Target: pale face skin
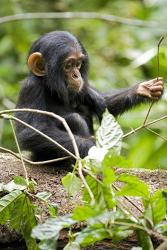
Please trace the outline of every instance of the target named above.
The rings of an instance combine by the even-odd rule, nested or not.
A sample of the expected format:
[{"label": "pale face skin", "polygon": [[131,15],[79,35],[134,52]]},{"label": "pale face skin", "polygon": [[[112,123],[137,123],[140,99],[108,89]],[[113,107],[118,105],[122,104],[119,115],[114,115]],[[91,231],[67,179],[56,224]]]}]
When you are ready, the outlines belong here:
[{"label": "pale face skin", "polygon": [[80,91],[82,88],[84,83],[80,72],[80,69],[82,65],[82,61],[84,57],[84,55],[80,52],[75,51],[77,52],[74,53],[65,60],[64,65],[64,71],[66,79],[68,84],[68,88],[71,88],[77,91]]},{"label": "pale face skin", "polygon": [[163,84],[163,79],[162,77],[158,77],[158,80],[157,78],[147,81],[140,83],[137,88],[136,93],[139,95],[147,97],[154,101],[158,101],[161,97],[162,96],[164,87],[163,88],[164,82]]}]

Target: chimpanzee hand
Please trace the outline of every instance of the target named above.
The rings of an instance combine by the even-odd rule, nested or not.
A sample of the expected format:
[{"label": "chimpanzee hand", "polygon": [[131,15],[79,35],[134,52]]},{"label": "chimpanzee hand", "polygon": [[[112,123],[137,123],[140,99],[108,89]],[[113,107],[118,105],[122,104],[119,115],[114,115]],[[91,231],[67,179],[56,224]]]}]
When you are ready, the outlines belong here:
[{"label": "chimpanzee hand", "polygon": [[163,79],[160,77],[158,78],[143,82],[139,84],[136,92],[137,94],[142,96],[147,97],[152,100],[155,101],[159,100],[161,97],[163,93]]}]

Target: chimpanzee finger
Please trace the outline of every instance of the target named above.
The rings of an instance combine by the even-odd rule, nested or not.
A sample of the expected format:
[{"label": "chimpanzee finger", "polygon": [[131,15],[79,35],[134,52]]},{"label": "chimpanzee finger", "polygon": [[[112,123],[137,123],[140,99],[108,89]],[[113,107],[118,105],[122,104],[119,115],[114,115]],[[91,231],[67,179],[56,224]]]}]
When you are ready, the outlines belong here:
[{"label": "chimpanzee finger", "polygon": [[154,97],[158,97],[162,95],[162,92],[160,91],[156,92],[151,93],[151,96]]},{"label": "chimpanzee finger", "polygon": [[159,80],[154,82],[153,82],[152,86],[163,85],[163,81]]},{"label": "chimpanzee finger", "polygon": [[158,101],[160,99],[160,95],[159,97],[152,97],[151,99],[154,101]]},{"label": "chimpanzee finger", "polygon": [[163,82],[163,78],[161,77],[157,77],[159,78],[155,78],[146,82],[149,84],[154,84],[160,82],[164,83]]},{"label": "chimpanzee finger", "polygon": [[157,85],[159,86],[154,86],[150,87],[150,91],[152,92],[163,91],[163,86],[161,85]]}]

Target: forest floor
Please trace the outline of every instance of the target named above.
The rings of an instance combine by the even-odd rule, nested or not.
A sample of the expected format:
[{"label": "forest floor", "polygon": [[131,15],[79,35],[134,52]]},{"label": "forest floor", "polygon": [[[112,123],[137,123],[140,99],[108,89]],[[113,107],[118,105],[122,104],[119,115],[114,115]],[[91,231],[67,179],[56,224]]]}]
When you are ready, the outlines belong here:
[{"label": "forest floor", "polygon": [[[26,164],[26,168],[28,173],[29,178],[34,180],[37,184],[37,192],[41,192],[46,191],[52,193],[52,195],[49,200],[51,202],[58,203],[59,214],[63,215],[71,212],[76,205],[81,203],[81,199],[80,194],[74,197],[69,197],[67,193],[61,183],[62,177],[66,175],[68,171],[57,167],[49,166],[38,166]],[[0,153],[0,182],[6,183],[12,180],[13,176],[24,176],[24,171],[20,160],[10,154]],[[157,170],[153,171],[134,169],[118,169],[117,172],[126,172],[131,173],[136,175],[149,184],[151,191],[154,192],[158,188],[167,188],[167,171],[163,170]],[[13,250],[15,249],[22,250],[26,249],[24,243],[25,242],[20,241],[20,237],[14,232],[10,230],[5,226],[0,226],[0,249]],[[82,249],[89,250],[128,250],[137,245],[136,237],[133,234],[132,236],[118,244],[113,244],[110,240],[106,240],[89,247]],[[67,242],[67,232],[62,232],[59,242],[58,250],[61,250]],[[36,205],[41,207],[43,210],[43,221],[48,217],[44,203],[39,203],[39,201],[34,201]],[[129,204],[125,200],[124,204],[130,208],[132,212],[137,213],[136,208]],[[140,203],[138,203],[138,200],[133,201],[140,207]]]}]

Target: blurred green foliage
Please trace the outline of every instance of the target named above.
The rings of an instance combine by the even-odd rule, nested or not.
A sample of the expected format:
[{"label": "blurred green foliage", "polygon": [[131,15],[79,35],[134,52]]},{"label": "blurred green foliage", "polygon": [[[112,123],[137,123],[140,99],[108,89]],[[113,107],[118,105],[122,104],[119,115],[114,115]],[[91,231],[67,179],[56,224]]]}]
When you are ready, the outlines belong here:
[{"label": "blurred green foliage", "polygon": [[[157,44],[160,36],[165,34],[166,31],[161,24],[155,28],[145,26],[139,27],[133,25],[133,19],[141,19],[147,22],[154,21],[165,25],[167,8],[167,0],[155,1],[157,0],[138,0],[134,1],[130,0],[87,0],[83,1],[71,0],[40,0],[37,2],[33,0],[1,0],[0,17],[4,16],[30,12],[42,12],[91,11],[99,13],[106,13],[132,19],[131,25],[122,24],[114,22],[106,22],[99,20],[73,19],[27,20],[13,21],[0,24],[0,109],[3,110],[15,107],[16,102],[20,87],[19,83],[26,77],[28,70],[26,64],[26,58],[29,49],[34,40],[44,33],[54,30],[67,30],[78,36],[85,46],[89,53],[91,66],[89,75],[90,83],[103,91],[115,88],[125,87],[132,84],[148,79],[157,77]],[[154,134],[146,130],[140,131],[124,140],[124,145],[123,154],[127,156],[133,163],[133,167],[160,168],[167,168],[167,142]],[[131,129],[141,125],[145,118],[149,105],[143,105],[125,114],[118,119],[125,133]],[[11,129],[8,123],[0,120],[0,144],[5,147],[15,149],[15,145]],[[164,95],[163,99],[159,103],[154,105],[148,120],[156,119],[167,114],[166,107],[167,102]],[[165,39],[160,50],[160,74],[166,81],[167,45]],[[166,126],[166,120],[154,124],[151,128],[162,136],[167,137]]]}]

